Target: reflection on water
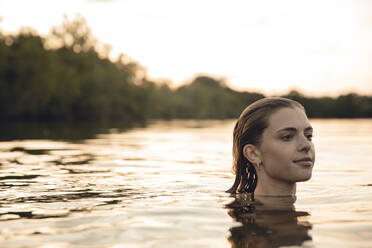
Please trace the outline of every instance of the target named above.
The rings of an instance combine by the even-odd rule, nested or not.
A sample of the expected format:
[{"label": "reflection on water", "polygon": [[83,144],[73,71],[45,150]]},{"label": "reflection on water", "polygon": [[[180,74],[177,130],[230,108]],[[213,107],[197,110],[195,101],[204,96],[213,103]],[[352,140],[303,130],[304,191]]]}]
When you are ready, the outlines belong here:
[{"label": "reflection on water", "polygon": [[230,230],[231,236],[228,238],[233,248],[242,247],[272,247],[295,246],[302,246],[306,240],[306,246],[312,245],[311,242],[312,239],[309,232],[312,226],[306,217],[310,214],[304,211],[296,211],[294,205],[295,201],[295,197],[257,197],[253,202],[249,194],[238,194],[232,202],[226,205],[229,215],[236,221],[243,225],[231,227]]},{"label": "reflection on water", "polygon": [[93,138],[99,133],[121,132],[137,126],[143,126],[145,123],[133,123],[129,124],[120,122],[116,123],[94,122],[71,123],[65,122],[54,122],[50,123],[36,122],[27,123],[27,126],[22,122],[0,122],[0,141],[18,140],[35,139],[64,140],[73,140],[75,141]]},{"label": "reflection on water", "polygon": [[99,133],[88,131],[89,135],[75,135],[80,128],[63,130],[41,127],[50,134],[37,139],[34,125],[29,128],[24,124],[22,133],[15,129],[1,130],[0,145],[0,247],[44,248],[49,247],[116,247],[281,247],[289,246],[312,247],[370,247],[372,243],[372,159],[372,120],[311,120],[315,133],[314,141],[318,153],[312,181],[297,185],[297,200],[290,198],[258,198],[252,203],[245,194],[234,197],[224,192],[232,185],[234,177],[231,171],[231,156],[233,120],[221,121],[157,121],[146,127],[103,129]]}]

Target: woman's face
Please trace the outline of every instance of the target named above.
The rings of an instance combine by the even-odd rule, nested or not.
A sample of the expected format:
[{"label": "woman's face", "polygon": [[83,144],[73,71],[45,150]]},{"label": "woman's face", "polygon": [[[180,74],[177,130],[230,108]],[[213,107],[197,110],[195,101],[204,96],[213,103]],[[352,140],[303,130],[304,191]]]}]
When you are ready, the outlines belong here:
[{"label": "woman's face", "polygon": [[262,170],[272,179],[291,183],[296,182],[305,181],[311,178],[315,157],[315,153],[314,146],[312,142],[312,136],[313,130],[304,111],[297,107],[291,108],[288,107],[280,109],[270,116],[268,122],[268,127],[264,130],[260,146],[258,148],[263,168],[259,168]]}]

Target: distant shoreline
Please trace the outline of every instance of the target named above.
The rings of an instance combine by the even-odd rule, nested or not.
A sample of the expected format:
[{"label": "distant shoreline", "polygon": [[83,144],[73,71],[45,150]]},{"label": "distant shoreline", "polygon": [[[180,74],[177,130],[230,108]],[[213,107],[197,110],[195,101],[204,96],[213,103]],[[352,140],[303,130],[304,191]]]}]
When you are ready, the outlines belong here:
[{"label": "distant shoreline", "polygon": [[[102,45],[93,36],[84,18],[79,17],[71,21],[67,19],[59,26],[52,29],[50,35],[42,37],[30,28],[25,28],[15,35],[0,33],[0,122],[10,121],[67,122],[76,123],[87,122],[110,123],[114,122],[139,123],[152,119],[236,119],[245,107],[255,101],[266,96],[258,92],[238,91],[231,89],[225,79],[204,75],[198,75],[188,84],[173,88],[166,82],[156,82],[147,78],[145,70],[136,62],[131,60],[124,54],[115,61],[110,60],[108,51],[96,48]],[[290,93],[281,96],[296,100],[304,105],[309,118],[372,118],[372,96],[364,96],[353,93],[332,97],[308,97],[293,89]]]}]

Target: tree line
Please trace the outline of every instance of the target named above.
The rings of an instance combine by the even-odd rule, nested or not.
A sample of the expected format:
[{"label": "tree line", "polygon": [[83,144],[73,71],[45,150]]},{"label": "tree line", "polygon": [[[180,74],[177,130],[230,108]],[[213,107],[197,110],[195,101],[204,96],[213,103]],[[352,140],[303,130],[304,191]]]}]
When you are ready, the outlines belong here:
[{"label": "tree line", "polygon": [[[0,30],[0,120],[71,121],[144,121],[151,118],[164,119],[186,118],[203,119],[213,119],[236,118],[247,105],[265,96],[261,93],[236,91],[228,87],[225,80],[208,76],[196,76],[190,83],[174,89],[164,82],[154,82],[147,77],[145,71],[140,65],[123,54],[114,61],[109,59],[110,47],[96,40],[83,17],[79,16],[72,20],[66,19],[58,26],[53,28],[45,38],[29,28],[23,28],[16,34],[6,34]],[[309,117],[318,118],[372,118],[372,97],[359,95],[352,93],[335,97],[307,97],[296,91],[292,91],[284,96],[301,102],[307,110]]]}]

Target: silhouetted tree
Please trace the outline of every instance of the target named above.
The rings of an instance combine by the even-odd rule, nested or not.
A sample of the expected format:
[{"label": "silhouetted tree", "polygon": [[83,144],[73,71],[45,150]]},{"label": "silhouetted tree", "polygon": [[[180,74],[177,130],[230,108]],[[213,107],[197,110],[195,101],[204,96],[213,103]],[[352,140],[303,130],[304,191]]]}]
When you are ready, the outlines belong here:
[{"label": "silhouetted tree", "polygon": [[[265,96],[261,94],[250,92],[239,92],[229,88],[225,80],[204,75],[197,76],[190,82],[173,90],[167,82],[154,82],[147,77],[146,72],[140,65],[123,54],[115,61],[109,59],[110,47],[100,43],[93,35],[85,19],[81,15],[77,17],[71,21],[66,17],[61,25],[53,28],[48,36],[43,38],[30,28],[22,28],[18,34],[5,34],[0,30],[0,120],[22,120],[101,121],[121,120],[126,122],[143,121],[149,118],[162,118],[166,119],[181,118],[212,119],[236,118],[246,106]],[[328,97],[308,97],[294,90],[284,96],[298,101],[304,105],[310,118],[372,118],[372,97],[359,95],[351,93],[334,98]]]},{"label": "silhouetted tree", "polygon": [[84,17],[78,14],[73,20],[69,20],[65,14],[63,23],[60,25],[52,28],[46,40],[46,44],[48,48],[60,48],[62,47],[72,49],[76,52],[80,52],[81,51],[86,52],[92,49],[94,49],[97,43],[97,39],[93,35],[90,28],[87,23]]}]

